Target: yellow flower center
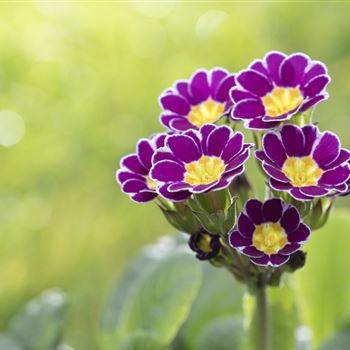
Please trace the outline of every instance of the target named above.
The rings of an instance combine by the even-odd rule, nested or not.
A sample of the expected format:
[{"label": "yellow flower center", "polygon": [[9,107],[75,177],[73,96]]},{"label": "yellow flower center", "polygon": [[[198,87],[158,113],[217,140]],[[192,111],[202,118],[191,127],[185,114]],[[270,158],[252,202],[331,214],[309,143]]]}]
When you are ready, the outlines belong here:
[{"label": "yellow flower center", "polygon": [[262,224],[257,226],[253,234],[253,245],[258,249],[268,255],[275,254],[281,249],[287,245],[288,243],[287,237],[283,229],[279,223],[268,223]]},{"label": "yellow flower center", "polygon": [[201,234],[199,239],[197,243],[197,247],[201,250],[206,253],[208,253],[212,251],[212,249],[210,246],[211,241],[211,237],[207,234]]},{"label": "yellow flower center", "polygon": [[303,101],[303,97],[299,89],[300,88],[287,88],[275,87],[271,93],[263,97],[262,100],[264,107],[265,107],[266,115],[272,117],[276,117],[284,114],[298,107]]},{"label": "yellow flower center", "polygon": [[221,116],[225,109],[225,104],[214,101],[210,99],[198,105],[192,107],[187,117],[190,122],[195,125],[199,127],[206,123],[212,123],[216,120]]},{"label": "yellow flower center", "polygon": [[157,183],[148,176],[146,176],[146,181],[148,188],[152,190],[156,190],[157,184]]},{"label": "yellow flower center", "polygon": [[283,166],[282,171],[290,180],[292,185],[296,187],[313,186],[318,185],[318,180],[322,177],[323,172],[318,166],[311,156],[298,158],[296,157],[288,157],[285,162]]},{"label": "yellow flower center", "polygon": [[226,166],[220,158],[216,157],[203,156],[198,160],[190,163],[185,166],[186,172],[184,181],[189,184],[194,185],[210,184],[215,181],[220,179],[222,175],[225,170]]}]

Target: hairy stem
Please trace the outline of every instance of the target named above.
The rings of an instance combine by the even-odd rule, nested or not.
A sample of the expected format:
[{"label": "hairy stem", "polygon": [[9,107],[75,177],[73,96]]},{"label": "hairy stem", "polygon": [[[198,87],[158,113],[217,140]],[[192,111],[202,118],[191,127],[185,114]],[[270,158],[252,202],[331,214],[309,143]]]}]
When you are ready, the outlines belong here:
[{"label": "hairy stem", "polygon": [[266,285],[264,284],[257,287],[255,297],[256,295],[256,350],[271,350],[270,329],[270,318],[268,306]]}]

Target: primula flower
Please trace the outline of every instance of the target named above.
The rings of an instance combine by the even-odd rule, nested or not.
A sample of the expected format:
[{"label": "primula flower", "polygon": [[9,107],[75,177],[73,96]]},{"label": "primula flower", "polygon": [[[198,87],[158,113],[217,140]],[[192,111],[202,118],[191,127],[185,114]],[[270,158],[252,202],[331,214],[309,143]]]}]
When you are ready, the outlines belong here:
[{"label": "primula flower", "polygon": [[246,127],[254,129],[267,129],[275,127],[281,121],[290,119],[296,113],[303,112],[328,97],[328,95],[325,89],[330,80],[325,65],[318,61],[311,60],[307,55],[300,53],[296,53],[289,56],[279,52],[270,52],[265,56],[263,60],[256,60],[250,65],[248,69],[242,71],[237,75],[236,80],[237,86],[231,89],[230,95],[235,104],[232,110],[232,118],[245,121]]},{"label": "primula flower", "polygon": [[211,124],[205,124],[198,130],[189,130],[181,134],[176,134],[168,136],[165,141],[166,147],[157,150],[153,158],[153,166],[149,174],[153,180],[160,183],[158,190],[161,195],[169,200],[178,201],[186,199],[193,193],[200,193],[219,190],[228,187],[233,179],[244,172],[244,163],[249,157],[250,149],[253,144],[245,144],[243,134],[239,132],[235,133],[228,126],[218,126]]},{"label": "primula flower", "polygon": [[196,253],[196,257],[200,260],[208,260],[213,258],[218,255],[221,247],[220,240],[218,235],[211,234],[205,231],[201,231],[195,234],[192,234],[189,240],[189,247]]},{"label": "primula flower", "polygon": [[255,156],[260,160],[265,171],[270,177],[269,183],[270,187],[278,191],[288,191],[296,200],[311,200],[315,197],[322,197],[337,192],[346,192],[348,188],[347,181],[350,176],[350,169],[347,163],[350,157],[350,153],[348,150],[341,148],[339,138],[334,134],[328,131],[320,133],[316,126],[310,125],[302,127],[298,127],[294,125],[285,125],[276,132],[269,132],[263,136],[262,149],[255,152]]},{"label": "primula flower", "polygon": [[256,199],[247,200],[242,213],[238,216],[237,229],[229,234],[229,244],[245,255],[249,257],[252,262],[258,265],[280,266],[288,261],[291,254],[297,251],[308,238],[310,234],[310,230],[308,226],[301,222],[300,216],[297,210],[294,206],[285,204],[280,198],[272,198],[263,203]]},{"label": "primula flower", "polygon": [[162,93],[159,100],[163,110],[160,119],[161,123],[168,129],[176,131],[182,131],[190,129],[196,129],[207,123],[213,123],[219,119],[222,115],[227,114],[232,104],[229,95],[229,90],[234,86],[235,82],[234,76],[221,68],[215,68],[209,71],[202,69],[195,72],[190,80],[178,80],[173,86]]},{"label": "primula flower", "polygon": [[122,158],[120,164],[121,168],[117,172],[116,177],[118,182],[121,186],[123,192],[129,195],[131,199],[137,202],[147,202],[152,200],[157,197],[156,184],[148,175],[152,165],[152,157],[156,149],[164,146],[164,141],[167,135],[165,134],[159,134],[150,139],[142,139],[137,143],[136,152]]}]

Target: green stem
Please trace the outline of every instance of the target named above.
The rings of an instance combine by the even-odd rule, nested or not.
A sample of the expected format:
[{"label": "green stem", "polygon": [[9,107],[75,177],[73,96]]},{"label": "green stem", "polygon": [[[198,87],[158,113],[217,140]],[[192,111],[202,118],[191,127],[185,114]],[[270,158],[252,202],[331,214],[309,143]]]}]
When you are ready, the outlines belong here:
[{"label": "green stem", "polygon": [[257,287],[256,292],[256,320],[257,324],[256,325],[256,350],[271,350],[270,331],[270,318],[267,299],[267,294],[266,285],[264,284]]}]

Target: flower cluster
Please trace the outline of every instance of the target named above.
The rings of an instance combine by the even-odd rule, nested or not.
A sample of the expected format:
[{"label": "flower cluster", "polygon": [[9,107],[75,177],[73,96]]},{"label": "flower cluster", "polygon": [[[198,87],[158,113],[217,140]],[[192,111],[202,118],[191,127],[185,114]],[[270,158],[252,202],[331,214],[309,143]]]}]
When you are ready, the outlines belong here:
[{"label": "flower cluster", "polygon": [[[231,73],[222,68],[200,69],[188,80],[178,80],[160,95],[160,122],[167,130],[148,139],[142,139],[137,143],[136,152],[123,158],[116,177],[123,191],[135,202],[146,202],[155,200],[171,224],[190,235],[189,246],[200,260],[209,260],[214,264],[227,267],[238,279],[244,279],[241,269],[261,273],[257,266],[271,266],[278,270],[288,266],[290,271],[295,264],[290,261],[304,261],[305,257],[300,249],[310,236],[311,230],[321,227],[327,220],[332,204],[337,197],[349,194],[350,174],[350,152],[341,146],[339,138],[331,131],[322,131],[312,122],[315,106],[329,97],[326,89],[330,79],[324,64],[301,53],[286,55],[280,52],[270,52],[262,59],[254,60],[247,68],[237,73]],[[267,178],[265,202],[258,200],[245,168],[254,146],[254,154],[262,174]],[[254,144],[246,141],[244,133],[235,130],[241,121],[245,130],[253,134]]]}]

